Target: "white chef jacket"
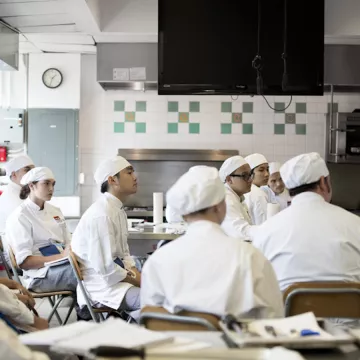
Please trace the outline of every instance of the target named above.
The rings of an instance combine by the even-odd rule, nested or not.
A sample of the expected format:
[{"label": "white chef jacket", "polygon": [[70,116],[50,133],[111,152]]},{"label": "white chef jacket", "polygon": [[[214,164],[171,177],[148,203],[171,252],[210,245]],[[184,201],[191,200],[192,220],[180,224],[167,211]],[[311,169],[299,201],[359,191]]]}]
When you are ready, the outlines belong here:
[{"label": "white chef jacket", "polygon": [[246,204],[244,196],[240,197],[234,192],[228,184],[225,184],[226,194],[226,216],[221,226],[227,235],[232,237],[237,238],[244,240],[251,240],[251,232],[254,227]]},{"label": "white chef jacket", "polygon": [[259,248],[272,264],[278,279],[281,290],[285,290],[291,284],[297,282],[326,281],[337,281],[360,282],[360,218],[341,208],[328,203],[319,195],[313,192],[306,192],[293,197],[291,206],[281,212],[267,221],[254,232],[253,245]]},{"label": "white chef jacket", "polygon": [[39,352],[32,351],[19,340],[19,336],[2,320],[0,320],[0,359],[13,360],[51,360],[46,354]]},{"label": "white chef jacket", "polygon": [[12,291],[4,285],[0,284],[0,312],[8,318],[8,320],[14,324],[26,325],[30,325],[34,324],[34,315],[17,297],[13,291]]},{"label": "white chef jacket", "polygon": [[[82,217],[73,235],[72,242],[72,249],[79,261],[84,279],[84,284],[92,302],[95,304],[99,303],[114,309],[118,309],[127,291],[132,285],[123,281],[127,275],[127,271],[113,262],[117,257],[122,259],[126,269],[130,269],[136,265],[130,254],[127,239],[128,235],[127,218],[122,202],[111,194],[106,192],[94,203],[89,207]],[[86,305],[85,300],[79,288],[77,289],[78,298],[78,302],[80,306]]]},{"label": "white chef jacket", "polygon": [[268,202],[270,203],[279,204],[280,206],[280,210],[282,210],[286,209],[289,205],[291,201],[291,198],[288,190],[285,188],[283,192],[279,195],[275,194],[273,190],[268,186],[264,186],[260,188],[267,194]]},{"label": "white chef jacket", "polygon": [[227,236],[218,224],[207,221],[197,221],[189,224],[187,233],[174,241],[159,249],[145,263],[142,274],[141,295],[141,305],[160,306],[172,313],[176,313],[183,310],[211,313],[220,316],[230,313],[237,317],[283,317],[283,305],[282,298],[276,278],[270,263],[250,244]]},{"label": "white chef jacket", "polygon": [[[55,243],[59,243],[65,245],[69,244],[71,240],[71,236],[67,229],[64,217],[60,209],[46,202],[45,202],[43,211],[28,197],[20,206],[16,208],[8,218],[6,225],[6,236],[8,244],[12,247],[18,265],[21,265],[28,256],[35,255],[41,255],[39,248]],[[33,278],[45,278],[49,268],[43,267],[38,269],[23,270],[25,286],[29,286]]]},{"label": "white chef jacket", "polygon": [[268,199],[266,194],[259,187],[252,183],[251,190],[249,193],[245,194],[245,201],[249,211],[252,221],[254,225],[260,225],[267,220],[267,207]]}]

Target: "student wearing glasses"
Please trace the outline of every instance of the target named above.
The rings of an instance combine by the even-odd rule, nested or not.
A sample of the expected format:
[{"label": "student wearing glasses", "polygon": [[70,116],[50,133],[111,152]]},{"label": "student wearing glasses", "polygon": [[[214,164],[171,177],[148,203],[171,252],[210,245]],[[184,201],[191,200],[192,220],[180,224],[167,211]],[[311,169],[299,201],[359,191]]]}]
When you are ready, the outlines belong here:
[{"label": "student wearing glasses", "polygon": [[222,226],[227,235],[233,237],[248,241],[251,240],[251,230],[254,227],[246,204],[244,194],[249,193],[251,190],[253,175],[250,167],[243,157],[239,156],[233,156],[225,161],[221,167],[219,173],[221,181],[225,183],[226,195],[226,215],[224,220]]}]

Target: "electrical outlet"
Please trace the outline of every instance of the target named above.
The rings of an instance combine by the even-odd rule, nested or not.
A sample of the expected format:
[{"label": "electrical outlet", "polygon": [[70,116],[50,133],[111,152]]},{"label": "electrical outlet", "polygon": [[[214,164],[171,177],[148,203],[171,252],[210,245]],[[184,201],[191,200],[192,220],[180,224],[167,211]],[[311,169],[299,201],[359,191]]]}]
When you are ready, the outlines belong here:
[{"label": "electrical outlet", "polygon": [[288,124],[295,124],[296,122],[296,115],[291,113],[286,113],[285,116],[285,123]]}]

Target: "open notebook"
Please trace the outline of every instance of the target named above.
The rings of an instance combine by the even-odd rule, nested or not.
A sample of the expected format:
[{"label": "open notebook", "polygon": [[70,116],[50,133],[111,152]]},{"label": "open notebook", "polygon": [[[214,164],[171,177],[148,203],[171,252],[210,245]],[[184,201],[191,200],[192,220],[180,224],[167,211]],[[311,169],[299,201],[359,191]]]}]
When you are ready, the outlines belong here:
[{"label": "open notebook", "polygon": [[57,266],[69,263],[69,261],[68,257],[64,257],[66,258],[63,258],[56,260],[48,262],[46,262],[45,261],[44,266],[49,267]]},{"label": "open notebook", "polygon": [[[146,348],[152,347],[173,341],[173,336],[151,331],[140,327],[137,325],[128,324],[124,320],[111,318],[100,324],[87,323],[86,325],[82,322],[56,329],[52,329],[44,331],[38,332],[38,338],[33,334],[20,336],[20,340],[25,344],[52,345],[53,350],[64,353],[70,353],[80,355],[85,355],[89,353],[90,349],[96,348],[100,346],[109,346],[122,347],[132,349],[145,347]],[[40,339],[46,339],[47,343],[45,341]],[[67,336],[65,332],[67,328]]]}]

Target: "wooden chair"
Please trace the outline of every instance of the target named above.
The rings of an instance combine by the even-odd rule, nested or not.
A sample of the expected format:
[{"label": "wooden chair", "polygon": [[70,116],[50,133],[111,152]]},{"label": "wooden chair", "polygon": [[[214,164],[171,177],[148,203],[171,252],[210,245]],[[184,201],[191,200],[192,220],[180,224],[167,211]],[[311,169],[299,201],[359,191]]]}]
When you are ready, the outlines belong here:
[{"label": "wooden chair", "polygon": [[[76,296],[72,291],[64,290],[63,291],[41,292],[34,292],[30,291],[30,292],[34,299],[41,298],[47,298],[52,308],[47,320],[50,321],[54,315],[55,315],[60,325],[65,325],[67,322],[76,303]],[[61,318],[57,311],[58,307],[64,298],[72,297],[73,299],[68,312],[64,321],[63,322]],[[11,247],[9,245],[9,255],[11,266],[15,279],[18,283],[22,284],[18,273],[19,268],[15,258],[14,253]]]},{"label": "wooden chair", "polygon": [[360,283],[342,282],[304,282],[302,283],[294,283],[285,290],[283,295],[285,307],[285,316],[291,316],[304,313],[310,311],[314,313],[316,317],[343,318],[360,318]]},{"label": "wooden chair", "polygon": [[140,324],[151,330],[162,331],[216,331],[220,330],[219,323],[220,318],[212,314],[196,312],[184,311],[177,314],[172,314],[162,307],[146,306],[141,311]]},{"label": "wooden chair", "polygon": [[100,308],[92,307],[89,296],[85,287],[83,283],[83,277],[78,262],[74,253],[70,249],[69,254],[69,260],[78,282],[78,284],[85,300],[88,309],[93,320],[98,323],[105,320],[104,313],[110,313],[108,314],[115,313],[121,315],[118,311],[108,307],[104,306]]}]

